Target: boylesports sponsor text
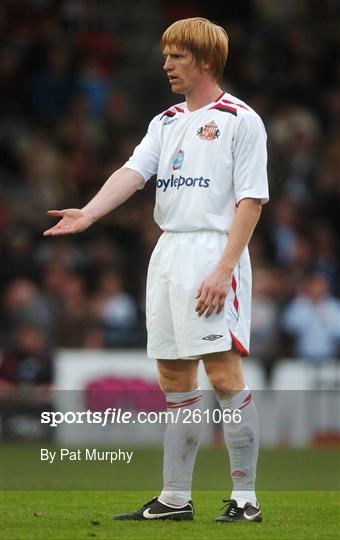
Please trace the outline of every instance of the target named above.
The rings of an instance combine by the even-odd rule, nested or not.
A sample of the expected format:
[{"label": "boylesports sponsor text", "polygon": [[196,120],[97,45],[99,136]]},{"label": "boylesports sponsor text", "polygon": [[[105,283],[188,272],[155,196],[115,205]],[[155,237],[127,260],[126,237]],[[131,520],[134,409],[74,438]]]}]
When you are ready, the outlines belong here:
[{"label": "boylesports sponsor text", "polygon": [[156,185],[158,189],[162,189],[163,193],[170,189],[174,188],[178,190],[183,187],[202,188],[208,188],[211,180],[202,176],[193,178],[194,177],[186,177],[182,176],[176,177],[173,173],[170,178],[166,179],[157,179]]}]

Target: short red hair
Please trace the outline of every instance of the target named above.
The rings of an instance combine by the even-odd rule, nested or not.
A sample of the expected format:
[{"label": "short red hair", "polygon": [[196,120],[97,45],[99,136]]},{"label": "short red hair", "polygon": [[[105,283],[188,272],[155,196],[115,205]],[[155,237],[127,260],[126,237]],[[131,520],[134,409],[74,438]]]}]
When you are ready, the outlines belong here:
[{"label": "short red hair", "polygon": [[228,54],[228,36],[226,32],[223,28],[204,18],[196,17],[179,20],[168,27],[161,39],[160,44],[162,51],[167,46],[174,46],[190,51],[198,63],[206,62],[210,64],[212,74],[217,81],[221,82]]}]

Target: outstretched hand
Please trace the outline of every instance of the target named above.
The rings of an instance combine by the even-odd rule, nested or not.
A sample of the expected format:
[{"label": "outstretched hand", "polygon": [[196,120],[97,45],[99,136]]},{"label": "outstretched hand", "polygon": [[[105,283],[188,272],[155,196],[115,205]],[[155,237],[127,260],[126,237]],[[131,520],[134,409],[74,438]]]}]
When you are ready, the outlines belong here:
[{"label": "outstretched hand", "polygon": [[54,236],[70,234],[75,234],[83,231],[89,227],[93,223],[93,219],[87,215],[81,210],[72,208],[73,209],[57,210],[51,210],[46,213],[50,216],[53,217],[61,218],[59,222],[51,228],[44,231],[43,236]]}]

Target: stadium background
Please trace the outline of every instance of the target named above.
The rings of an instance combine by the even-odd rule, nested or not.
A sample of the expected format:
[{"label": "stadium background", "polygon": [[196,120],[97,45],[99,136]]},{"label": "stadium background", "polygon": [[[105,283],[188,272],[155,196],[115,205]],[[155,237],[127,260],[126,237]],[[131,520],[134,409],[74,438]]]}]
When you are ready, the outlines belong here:
[{"label": "stadium background", "polygon": [[[41,232],[53,223],[45,214],[49,208],[80,207],[95,193],[111,172],[124,163],[143,135],[150,118],[180,98],[170,94],[158,45],[160,34],[173,20],[195,15],[206,16],[226,27],[231,42],[223,87],[248,102],[263,117],[268,133],[269,167],[271,202],[265,209],[250,246],[255,273],[252,354],[265,360],[269,366],[281,355],[314,356],[299,346],[295,331],[284,322],[285,309],[302,293],[312,297],[311,307],[329,295],[334,298],[339,294],[336,227],[340,160],[339,121],[339,66],[336,55],[337,36],[336,1],[243,1],[239,3],[173,2],[95,2],[39,0],[27,2],[3,2],[0,14],[1,37],[0,54],[1,108],[0,155],[0,227],[2,314],[0,348],[15,347],[19,340],[45,344],[51,355],[56,347],[95,348],[144,345],[144,291],[147,260],[160,233],[152,219],[154,189],[151,181],[144,190],[81,236],[62,239],[44,239]],[[334,336],[324,351],[315,345],[315,357],[336,356],[338,344]],[[307,277],[317,272],[312,286]]]},{"label": "stadium background", "polygon": [[[83,234],[72,238],[44,239],[41,232],[52,224],[46,215],[46,209],[83,206],[115,169],[125,162],[144,133],[150,118],[181,98],[172,95],[162,68],[162,57],[158,44],[161,33],[172,21],[189,16],[205,16],[226,27],[231,42],[223,88],[249,103],[262,116],[268,132],[269,170],[271,201],[265,208],[250,245],[254,275],[254,290],[251,356],[263,379],[255,388],[338,390],[339,386],[339,302],[337,216],[340,163],[339,113],[340,109],[339,77],[340,69],[336,55],[339,25],[336,1],[292,1],[245,0],[241,2],[133,2],[53,1],[43,0],[24,2],[13,1],[0,5],[0,79],[1,83],[0,176],[1,325],[0,330],[0,386],[6,411],[8,392],[16,393],[20,403],[2,423],[2,436],[38,436],[34,428],[13,419],[13,414],[26,413],[30,402],[34,413],[37,394],[50,401],[63,350],[67,350],[65,382],[79,379],[86,362],[96,364],[102,377],[104,364],[114,371],[124,362],[124,378],[101,382],[118,386],[147,370],[143,353],[145,346],[144,293],[147,262],[160,232],[152,219],[154,188],[152,181],[132,199]],[[339,444],[339,434],[328,414],[328,403],[322,444]],[[299,381],[312,368],[311,383],[291,387],[297,372],[291,366],[304,366]],[[292,358],[285,367],[292,372],[289,380],[278,368],[285,358]],[[91,372],[92,382],[102,392],[96,373]],[[133,349],[126,358],[122,349]],[[123,360],[134,356],[139,362]],[[157,394],[155,383],[150,389]]]},{"label": "stadium background", "polygon": [[[173,20],[194,16],[208,17],[228,29],[230,48],[223,88],[249,103],[263,118],[268,134],[270,197],[250,245],[254,275],[254,292],[251,358],[244,363],[262,390],[255,396],[259,406],[267,403],[265,420],[266,436],[281,423],[272,447],[261,448],[258,484],[265,516],[260,532],[237,528],[238,538],[338,538],[339,522],[339,453],[339,317],[339,244],[337,221],[340,167],[340,66],[336,56],[339,38],[339,9],[337,0],[248,0],[223,2],[139,0],[130,3],[122,0],[6,0],[0,4],[0,320],[0,394],[1,488],[8,493],[0,500],[4,538],[110,538],[128,534],[129,538],[224,538],[226,534],[211,522],[228,481],[227,464],[219,426],[213,430],[209,445],[200,449],[194,480],[197,519],[192,527],[169,527],[165,522],[152,529],[112,526],[111,514],[137,506],[154,495],[161,482],[161,447],[139,448],[130,470],[119,465],[74,463],[50,465],[39,463],[40,447],[58,448],[55,436],[41,430],[39,411],[83,399],[83,405],[101,407],[109,395],[136,397],[136,386],[150,382],[154,386],[139,386],[139,408],[145,408],[145,393],[160,405],[150,362],[145,359],[144,297],[146,265],[160,232],[152,219],[154,192],[152,181],[132,199],[79,237],[44,239],[41,232],[53,223],[46,216],[47,208],[82,207],[111,173],[125,161],[144,133],[149,120],[178,99],[169,92],[158,44],[161,33]],[[91,375],[84,392],[85,363]],[[78,388],[70,393],[54,392],[54,388]],[[76,433],[71,427],[65,441]]]}]

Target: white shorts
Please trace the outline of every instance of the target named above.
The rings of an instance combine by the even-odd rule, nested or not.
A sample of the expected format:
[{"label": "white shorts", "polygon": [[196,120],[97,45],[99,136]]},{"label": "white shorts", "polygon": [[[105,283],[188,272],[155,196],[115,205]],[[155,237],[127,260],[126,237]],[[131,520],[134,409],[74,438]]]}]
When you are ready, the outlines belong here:
[{"label": "white shorts", "polygon": [[210,353],[230,350],[233,344],[244,356],[248,355],[250,331],[251,297],[251,269],[248,248],[244,251],[233,273],[232,283],[222,312],[218,316],[215,312],[209,317],[199,317],[195,311],[197,292],[202,282],[217,266],[227,241],[227,235],[216,231],[178,232],[163,232],[151,256],[147,277],[146,314],[148,337],[147,353],[150,358],[165,359],[182,359],[200,356]]}]

